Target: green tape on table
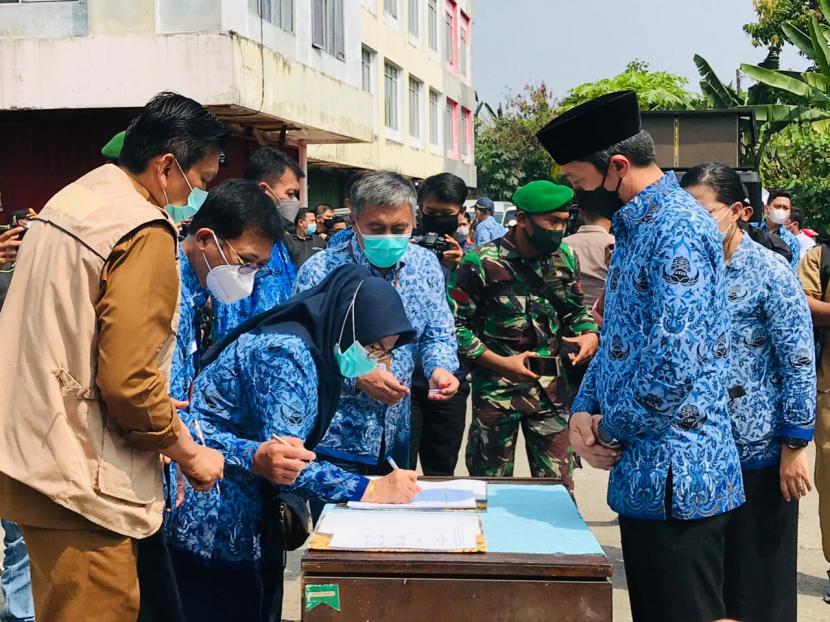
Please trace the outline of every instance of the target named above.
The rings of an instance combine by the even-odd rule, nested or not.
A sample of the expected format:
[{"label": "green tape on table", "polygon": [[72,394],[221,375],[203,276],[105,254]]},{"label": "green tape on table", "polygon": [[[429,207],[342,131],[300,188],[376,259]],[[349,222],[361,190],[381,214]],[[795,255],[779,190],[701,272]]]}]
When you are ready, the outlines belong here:
[{"label": "green tape on table", "polygon": [[488,489],[488,508],[481,516],[488,553],[566,554],[571,555],[604,555],[603,550],[580,515],[566,489],[560,485],[529,485],[489,484]]},{"label": "green tape on table", "polygon": [[321,605],[326,605],[339,612],[341,609],[339,584],[310,584],[305,586],[305,610],[310,611]]}]

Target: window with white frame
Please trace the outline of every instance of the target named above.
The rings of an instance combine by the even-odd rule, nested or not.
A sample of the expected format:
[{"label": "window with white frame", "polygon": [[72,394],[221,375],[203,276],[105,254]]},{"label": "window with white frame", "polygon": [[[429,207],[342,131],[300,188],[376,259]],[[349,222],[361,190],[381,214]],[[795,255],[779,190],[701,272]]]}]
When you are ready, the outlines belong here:
[{"label": "window with white frame", "polygon": [[447,99],[446,103],[445,130],[445,143],[446,153],[448,157],[453,158],[457,157],[457,148],[456,141],[457,131],[456,114],[457,104],[453,100]]},{"label": "window with white frame", "polygon": [[468,27],[463,18],[459,33],[459,59],[460,75],[466,77],[467,75],[468,53]]},{"label": "window with white frame", "polygon": [[372,83],[372,69],[375,53],[370,49],[364,46],[362,49],[361,58],[362,82],[362,89],[372,94],[374,91]]},{"label": "window with white frame", "polygon": [[388,129],[395,131],[400,131],[399,118],[399,107],[400,103],[399,92],[399,87],[400,69],[396,66],[386,61],[385,66],[384,94],[385,112],[385,124]]},{"label": "window with white frame", "polygon": [[251,0],[255,3],[257,14],[265,20],[287,32],[294,33],[294,0]]},{"label": "window with white frame", "polygon": [[444,42],[445,56],[446,63],[453,64],[454,58],[453,27],[453,17],[451,13],[445,11],[444,16],[444,28],[445,40]]},{"label": "window with white frame", "polygon": [[429,106],[430,128],[430,142],[433,147],[439,147],[440,110],[439,108],[440,98],[440,94],[430,88],[429,95]]},{"label": "window with white frame", "polygon": [[384,0],[384,12],[394,19],[398,19],[398,0]]},{"label": "window with white frame", "polygon": [[420,0],[409,0],[408,5],[408,17],[409,31],[410,35],[416,38],[420,36]]},{"label": "window with white frame", "polygon": [[471,126],[471,116],[469,110],[462,108],[461,115],[461,121],[459,129],[460,143],[460,155],[463,159],[469,157],[470,153],[470,147],[469,142]]},{"label": "window with white frame", "polygon": [[422,113],[422,100],[423,82],[414,77],[410,77],[409,82],[409,128],[410,136],[415,139],[420,140],[422,135],[421,121]]},{"label": "window with white frame", "polygon": [[428,44],[430,49],[434,51],[438,50],[438,44],[437,40],[438,36],[438,17],[437,0],[428,0],[427,5]]},{"label": "window with white frame", "polygon": [[312,0],[312,45],[342,60],[345,60],[344,27],[344,0]]}]

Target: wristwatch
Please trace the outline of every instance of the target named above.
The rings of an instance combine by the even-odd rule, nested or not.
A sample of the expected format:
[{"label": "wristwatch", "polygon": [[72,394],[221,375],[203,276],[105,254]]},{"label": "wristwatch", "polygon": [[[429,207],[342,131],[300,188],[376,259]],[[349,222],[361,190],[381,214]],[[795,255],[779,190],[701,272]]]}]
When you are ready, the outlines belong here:
[{"label": "wristwatch", "polygon": [[802,439],[791,437],[782,437],[782,443],[790,449],[793,450],[797,450],[802,449],[808,445],[808,441]]},{"label": "wristwatch", "polygon": [[616,449],[622,445],[622,442],[608,434],[601,424],[596,427],[597,433],[597,437],[599,441],[602,445],[612,449]]}]

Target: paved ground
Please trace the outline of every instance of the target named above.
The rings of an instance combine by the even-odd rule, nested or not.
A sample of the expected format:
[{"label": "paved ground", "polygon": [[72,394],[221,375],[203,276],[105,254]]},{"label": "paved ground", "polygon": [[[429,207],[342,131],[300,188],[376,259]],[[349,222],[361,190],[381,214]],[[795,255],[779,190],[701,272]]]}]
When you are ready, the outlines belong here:
[{"label": "paved ground", "polygon": [[[614,622],[630,622],[631,618],[628,603],[616,515],[605,504],[605,494],[608,474],[588,467],[576,472],[576,492],[581,512],[615,567],[613,596]],[[825,622],[830,619],[830,605],[824,604],[821,597],[827,586],[826,565],[821,551],[817,504],[817,495],[813,491],[800,505],[798,578],[799,602],[798,622]],[[290,555],[286,576],[285,603],[282,617],[289,621],[297,621],[301,619],[300,599],[299,562],[302,552],[298,551]],[[521,443],[515,475],[520,476],[529,474],[526,458]],[[462,459],[456,474],[467,475]],[[811,445],[811,461],[814,452]]]}]

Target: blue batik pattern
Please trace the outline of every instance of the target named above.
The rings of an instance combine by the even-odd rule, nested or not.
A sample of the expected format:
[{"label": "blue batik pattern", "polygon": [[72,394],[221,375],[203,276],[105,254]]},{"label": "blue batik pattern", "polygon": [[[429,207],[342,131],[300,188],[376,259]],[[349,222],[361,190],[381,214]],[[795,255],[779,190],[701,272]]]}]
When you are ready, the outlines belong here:
[{"label": "blue batik pattern", "polygon": [[492,216],[488,216],[486,219],[478,223],[475,228],[475,245],[480,246],[494,240],[502,237],[507,233],[507,229],[502,225]]},{"label": "blue batik pattern", "polygon": [[[787,246],[791,253],[790,266],[795,273],[798,269],[801,255],[801,247],[797,237],[793,234],[784,226],[779,226],[776,233]],[[757,226],[769,235],[769,228],[766,219],[763,219]]]},{"label": "blue batik pattern", "polygon": [[[263,517],[263,503],[267,495],[273,495],[279,489],[253,473],[254,456],[259,446],[274,434],[305,439],[313,427],[317,414],[317,371],[308,347],[299,337],[275,333],[245,334],[221,353],[217,360],[203,370],[196,381],[189,417],[199,421],[208,445],[222,451],[226,460],[223,482],[209,493],[197,493],[188,485],[183,505],[167,514],[165,530],[170,546],[204,564],[214,566],[256,567],[260,559],[260,525],[264,519],[278,520],[277,516]],[[361,498],[369,482],[366,478],[345,471],[320,458],[304,469],[290,490],[332,502]]]},{"label": "blue batik pattern", "polygon": [[740,463],[732,434],[727,405],[729,326],[721,240],[713,220],[688,193],[680,189],[675,176],[671,172],[639,194],[616,214],[613,221],[616,243],[607,280],[604,321],[600,347],[587,373],[572,410],[603,414],[602,425],[606,432],[625,443],[621,458],[610,474],[608,504],[621,515],[638,518],[665,519],[666,484],[670,468],[673,476],[672,516],[681,519],[701,518],[729,511],[744,502]]},{"label": "blue batik pattern", "polygon": [[207,290],[200,285],[198,278],[183,250],[179,246],[178,255],[180,274],[180,291],[179,310],[180,316],[170,376],[170,394],[175,400],[188,401],[190,388],[196,375],[196,358],[199,354],[198,349],[198,341],[200,318],[209,294]]},{"label": "blue batik pattern", "polygon": [[[410,386],[416,355],[420,354],[426,377],[430,378],[436,369],[441,368],[454,373],[458,367],[454,321],[447,302],[443,275],[439,262],[432,252],[411,243],[403,258],[385,277],[396,289],[402,300],[407,317],[416,332],[415,341],[394,350],[391,373],[404,385]],[[396,405],[389,407],[356,390],[354,381],[345,382],[338,409],[327,434],[315,450],[319,453],[342,459],[373,465],[392,455],[402,468],[408,463],[410,400],[408,395]],[[349,232],[337,245],[331,245],[324,251],[315,254],[300,268],[295,288],[297,292],[307,290],[320,282],[337,267],[351,262],[366,266],[374,274],[382,276],[367,260],[353,233]],[[385,455],[381,456],[381,444],[385,441]]]},{"label": "blue batik pattern", "polygon": [[249,318],[288,301],[292,294],[296,271],[283,241],[281,240],[274,245],[269,263],[256,276],[254,288],[251,296],[231,304],[223,304],[214,298],[212,303],[214,314],[213,338],[216,342]]},{"label": "blue batik pattern", "polygon": [[777,465],[780,460],[781,437],[790,437],[811,441],[815,422],[816,394],[816,378],[812,322],[806,300],[797,277],[790,269],[784,257],[764,248],[745,235],[726,268],[726,278],[731,319],[730,372],[730,387],[743,387],[745,395],[731,400],[730,407],[734,435],[744,469],[755,469]]}]

